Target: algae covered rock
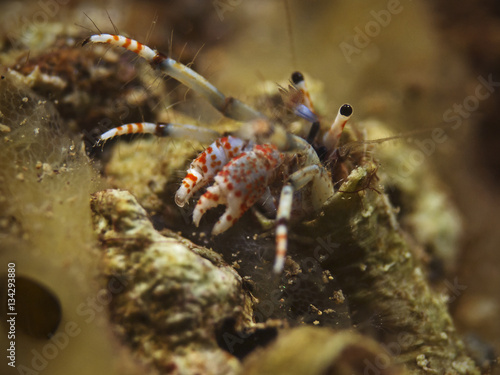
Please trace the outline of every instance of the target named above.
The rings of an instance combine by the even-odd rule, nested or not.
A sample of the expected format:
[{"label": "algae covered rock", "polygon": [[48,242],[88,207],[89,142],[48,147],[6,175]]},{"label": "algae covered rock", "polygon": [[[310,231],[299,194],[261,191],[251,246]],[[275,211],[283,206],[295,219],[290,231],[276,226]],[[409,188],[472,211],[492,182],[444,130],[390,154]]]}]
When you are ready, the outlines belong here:
[{"label": "algae covered rock", "polygon": [[116,293],[110,306],[111,319],[116,325],[117,331],[124,341],[133,348],[137,356],[146,362],[151,363],[162,372],[177,374],[233,374],[238,372],[240,365],[236,358],[219,348],[217,344],[216,330],[227,320],[233,320],[238,327],[251,326],[251,296],[242,289],[242,280],[232,268],[220,262],[216,265],[194,252],[179,240],[162,236],[153,227],[145,211],[131,194],[125,191],[107,190],[95,194],[92,199],[92,209],[94,213],[94,225],[105,250],[103,262],[104,276],[109,280],[116,278],[121,280],[125,288]]},{"label": "algae covered rock", "polygon": [[324,215],[300,229],[305,232],[312,229],[315,235],[334,237],[338,246],[337,250],[320,259],[323,266],[329,269],[337,278],[349,302],[354,324],[388,346],[398,362],[404,363],[408,369],[414,373],[425,371],[446,372],[450,374],[479,374],[479,370],[469,356],[456,331],[449,313],[445,295],[433,291],[429,285],[410,241],[405,233],[401,231],[395,217],[394,210],[385,194],[369,189],[369,182],[377,168],[375,164],[368,162],[351,172],[348,179],[325,207]]}]

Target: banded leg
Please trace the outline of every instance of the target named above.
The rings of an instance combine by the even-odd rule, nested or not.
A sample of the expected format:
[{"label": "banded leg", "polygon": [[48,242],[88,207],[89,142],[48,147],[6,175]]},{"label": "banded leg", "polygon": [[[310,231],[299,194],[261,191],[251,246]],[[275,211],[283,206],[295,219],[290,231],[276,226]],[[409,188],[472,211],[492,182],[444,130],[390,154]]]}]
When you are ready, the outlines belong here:
[{"label": "banded leg", "polygon": [[225,116],[240,121],[246,121],[265,116],[242,102],[231,97],[227,97],[222,93],[206,79],[195,71],[184,65],[135,40],[120,35],[106,34],[99,34],[91,36],[84,40],[83,45],[87,44],[104,43],[124,48],[135,53],[148,62],[154,67],[158,67],[161,71],[179,81],[202,96],[215,108]]},{"label": "banded leg", "polygon": [[283,271],[285,259],[287,251],[288,235],[288,226],[290,219],[293,201],[293,189],[291,185],[286,185],[282,188],[277,216],[277,222],[275,238],[276,242],[276,251],[275,260],[273,268],[273,272],[278,274]]},{"label": "banded leg", "polygon": [[314,211],[319,211],[324,203],[333,195],[334,191],[333,185],[329,176],[325,169],[318,165],[310,165],[293,173],[290,177],[288,182],[283,188],[281,192],[277,216],[276,239],[276,254],[273,269],[274,273],[282,273],[287,252],[288,236],[288,226],[291,214],[293,203],[293,196],[294,192],[304,188],[307,184],[312,183],[311,196]]},{"label": "banded leg", "polygon": [[101,135],[99,142],[118,136],[126,134],[153,134],[160,137],[164,137],[168,136],[176,138],[189,139],[194,139],[201,142],[207,143],[217,139],[201,153],[191,164],[185,177],[175,195],[175,201],[178,206],[182,207],[193,194],[213,179],[213,178],[230,160],[240,155],[250,144],[238,138],[229,136],[218,139],[219,133],[213,130],[187,124],[159,123],[151,123],[143,122],[123,125],[109,130]]},{"label": "banded leg", "polygon": [[218,132],[213,130],[189,124],[161,123],[138,122],[136,123],[125,124],[109,130],[101,135],[99,141],[100,142],[119,136],[127,134],[153,134],[159,137],[170,137],[184,139],[193,139],[203,143],[207,143],[212,142],[220,136]]}]

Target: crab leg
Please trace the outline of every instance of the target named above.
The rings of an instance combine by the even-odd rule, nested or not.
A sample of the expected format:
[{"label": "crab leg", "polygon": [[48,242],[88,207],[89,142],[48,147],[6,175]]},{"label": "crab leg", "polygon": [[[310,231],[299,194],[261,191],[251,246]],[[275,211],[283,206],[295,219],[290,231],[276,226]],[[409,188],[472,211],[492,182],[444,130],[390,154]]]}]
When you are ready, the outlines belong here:
[{"label": "crab leg", "polygon": [[[216,140],[209,146],[192,162],[182,183],[175,196],[175,201],[178,206],[182,207],[193,194],[212,180],[215,175],[228,163],[228,161],[241,154],[247,148],[252,145],[236,137],[228,136]],[[201,142],[208,142],[219,136],[218,132],[208,129],[186,124],[160,123],[152,123],[143,122],[127,124],[109,130],[100,136],[100,141],[104,141],[120,135],[129,134],[153,134],[157,136],[164,137],[169,136],[177,138],[190,138],[195,139]]]},{"label": "crab leg", "polygon": [[334,189],[330,178],[326,170],[318,165],[314,164],[303,168],[295,172],[290,176],[287,184],[282,188],[278,210],[277,218],[276,237],[276,254],[273,269],[274,273],[281,273],[283,269],[287,251],[288,235],[288,225],[290,218],[292,209],[294,192],[299,190],[306,186],[308,183],[312,183],[311,203],[315,211],[319,210],[324,203],[333,195]]},{"label": "crab leg", "polygon": [[200,142],[205,143],[211,142],[215,139],[220,136],[218,132],[210,129],[199,127],[195,125],[170,123],[159,123],[140,122],[136,123],[125,124],[109,130],[104,133],[100,136],[99,142],[107,140],[117,136],[128,134],[153,134],[159,137],[188,138],[194,139]]},{"label": "crab leg", "polygon": [[158,67],[163,72],[179,81],[205,98],[215,108],[225,116],[241,121],[248,121],[260,117],[264,117],[262,114],[238,100],[231,97],[227,97],[222,93],[206,79],[195,71],[184,65],[135,40],[120,35],[106,34],[99,34],[88,37],[81,45],[100,43],[104,43],[124,48],[135,53],[147,61],[154,67]]},{"label": "crab leg", "polygon": [[290,220],[293,199],[293,188],[289,185],[285,185],[281,192],[277,216],[276,237],[276,249],[275,262],[272,270],[276,273],[280,273],[283,271],[285,259],[287,251],[288,233],[288,224]]}]

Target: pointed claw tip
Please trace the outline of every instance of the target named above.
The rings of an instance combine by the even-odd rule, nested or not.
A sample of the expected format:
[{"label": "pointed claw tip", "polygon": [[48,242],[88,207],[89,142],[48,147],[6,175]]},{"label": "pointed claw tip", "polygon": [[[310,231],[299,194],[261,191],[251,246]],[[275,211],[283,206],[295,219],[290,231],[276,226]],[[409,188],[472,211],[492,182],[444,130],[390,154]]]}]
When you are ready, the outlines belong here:
[{"label": "pointed claw tip", "polygon": [[178,207],[184,207],[185,203],[185,198],[182,197],[181,194],[177,193],[175,196],[175,202]]},{"label": "pointed claw tip", "polygon": [[222,233],[223,232],[219,229],[220,223],[220,221],[218,221],[214,226],[211,233],[214,236],[216,236]]}]

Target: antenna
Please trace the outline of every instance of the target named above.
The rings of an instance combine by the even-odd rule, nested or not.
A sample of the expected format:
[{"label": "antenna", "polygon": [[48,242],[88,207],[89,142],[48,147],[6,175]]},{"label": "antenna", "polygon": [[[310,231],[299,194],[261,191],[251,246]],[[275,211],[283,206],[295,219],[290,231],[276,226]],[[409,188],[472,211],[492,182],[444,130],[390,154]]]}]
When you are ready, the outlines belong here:
[{"label": "antenna", "polygon": [[293,33],[292,17],[290,7],[289,0],[283,0],[283,4],[285,9],[286,20],[288,39],[289,39],[290,49],[292,64],[294,69],[297,68],[296,50],[295,47],[295,39]]}]

